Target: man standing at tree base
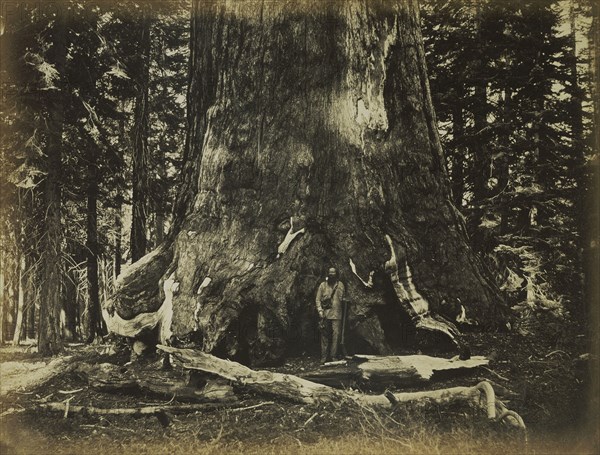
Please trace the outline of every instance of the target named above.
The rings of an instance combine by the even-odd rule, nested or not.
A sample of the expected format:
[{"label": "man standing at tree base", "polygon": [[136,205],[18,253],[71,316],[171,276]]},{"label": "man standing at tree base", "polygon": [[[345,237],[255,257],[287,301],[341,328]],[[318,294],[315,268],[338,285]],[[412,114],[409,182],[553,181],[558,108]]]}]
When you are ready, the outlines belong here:
[{"label": "man standing at tree base", "polygon": [[330,267],[326,281],[320,284],[316,296],[316,306],[320,319],[321,343],[321,364],[338,358],[342,323],[342,303],[345,289],[343,284],[338,278],[337,270]]}]

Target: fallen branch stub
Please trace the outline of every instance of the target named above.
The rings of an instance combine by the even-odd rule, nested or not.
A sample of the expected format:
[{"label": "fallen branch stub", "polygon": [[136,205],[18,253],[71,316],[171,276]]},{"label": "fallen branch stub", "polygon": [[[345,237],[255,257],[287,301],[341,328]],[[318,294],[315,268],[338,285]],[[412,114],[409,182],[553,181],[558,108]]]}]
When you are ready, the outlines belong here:
[{"label": "fallen branch stub", "polygon": [[305,379],[335,387],[343,387],[368,386],[372,389],[377,388],[384,388],[392,385],[399,386],[412,386],[424,383],[433,379],[436,372],[454,372],[458,373],[486,365],[490,362],[482,356],[476,356],[468,360],[452,359],[446,359],[421,355],[399,356],[375,356],[357,355],[347,361],[325,366],[320,369],[302,375]]},{"label": "fallen branch stub", "polygon": [[351,269],[353,273],[359,280],[363,285],[365,287],[370,289],[373,288],[373,281],[374,271],[369,272],[369,277],[367,281],[366,281],[358,274],[355,263],[353,261],[351,257],[349,260],[349,264]]},{"label": "fallen branch stub", "polygon": [[290,227],[283,241],[278,247],[278,251],[277,258],[280,258],[287,250],[292,242],[297,236],[306,232],[305,228],[300,229],[294,233],[293,228],[293,216],[290,219]]}]

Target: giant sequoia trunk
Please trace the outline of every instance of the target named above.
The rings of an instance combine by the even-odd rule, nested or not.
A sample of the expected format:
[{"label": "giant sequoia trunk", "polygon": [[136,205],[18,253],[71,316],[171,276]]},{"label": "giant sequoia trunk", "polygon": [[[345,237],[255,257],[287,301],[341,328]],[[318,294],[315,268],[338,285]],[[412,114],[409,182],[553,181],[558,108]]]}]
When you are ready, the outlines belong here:
[{"label": "giant sequoia trunk", "polygon": [[469,320],[495,324],[503,319],[502,304],[468,247],[463,222],[452,203],[429,91],[416,1],[385,1],[377,2],[262,2],[195,2],[192,32],[191,74],[189,94],[189,132],[182,185],[176,208],[174,230],[161,248],[132,266],[120,279],[117,292],[104,314],[113,330],[127,335],[160,324],[161,337],[190,335],[208,351],[253,362],[278,360],[290,349],[305,349],[316,340],[314,294],[328,266],[339,267],[350,301],[348,342],[383,353],[399,340],[404,311],[400,301],[405,289],[426,299],[430,310],[454,318],[461,304]]}]

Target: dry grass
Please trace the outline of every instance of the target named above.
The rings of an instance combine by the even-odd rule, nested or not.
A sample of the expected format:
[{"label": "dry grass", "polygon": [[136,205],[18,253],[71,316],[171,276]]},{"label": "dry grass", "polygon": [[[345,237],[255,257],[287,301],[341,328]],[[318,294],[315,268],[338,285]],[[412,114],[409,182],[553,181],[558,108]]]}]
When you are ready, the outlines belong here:
[{"label": "dry grass", "polygon": [[526,445],[517,437],[498,437],[493,435],[475,434],[467,429],[445,433],[431,432],[424,428],[407,436],[375,435],[349,434],[338,437],[323,436],[314,442],[303,442],[293,434],[272,435],[272,441],[260,443],[240,441],[225,441],[217,434],[210,440],[200,440],[190,434],[167,437],[160,435],[140,437],[124,431],[120,440],[106,436],[101,431],[76,439],[48,439],[25,434],[18,430],[9,437],[9,445],[0,446],[3,455],[48,453],[61,454],[131,453],[140,454],[219,454],[238,453],[262,455],[277,454],[357,454],[372,455],[401,453],[405,454],[526,454],[597,454],[598,450],[586,441],[570,437],[566,437],[561,440],[541,438]]}]

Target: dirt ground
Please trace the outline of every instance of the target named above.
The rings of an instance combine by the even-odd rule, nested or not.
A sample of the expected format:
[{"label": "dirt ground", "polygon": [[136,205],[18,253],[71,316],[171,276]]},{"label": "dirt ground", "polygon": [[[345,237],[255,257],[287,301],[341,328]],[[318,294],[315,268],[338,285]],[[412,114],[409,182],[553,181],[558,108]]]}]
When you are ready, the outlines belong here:
[{"label": "dirt ground", "polygon": [[[587,347],[585,334],[546,326],[533,335],[524,336],[517,333],[467,334],[473,354],[489,356],[491,365],[462,376],[440,379],[426,386],[434,389],[458,385],[473,385],[483,379],[492,381],[500,399],[523,417],[528,429],[526,434],[494,422],[488,422],[482,412],[456,406],[450,408],[431,405],[407,406],[393,410],[351,409],[333,404],[325,406],[299,405],[259,396],[241,395],[239,402],[224,408],[173,416],[170,424],[166,427],[155,417],[109,416],[71,414],[65,419],[61,413],[36,410],[36,403],[62,401],[72,396],[70,404],[111,408],[163,404],[166,400],[152,396],[100,393],[90,388],[80,374],[67,368],[44,384],[1,395],[0,450],[1,455],[44,453],[170,453],[343,453],[560,453],[599,454],[597,429],[588,426],[587,418],[589,395]],[[44,360],[22,348],[1,347],[0,354],[2,380],[14,374],[27,374],[26,365]],[[66,351],[78,362],[108,362],[123,366],[130,358],[126,351],[110,352],[107,346],[75,346]],[[278,371],[298,374],[318,367],[317,358],[291,358]]]}]

